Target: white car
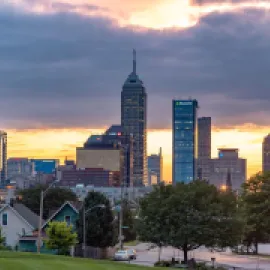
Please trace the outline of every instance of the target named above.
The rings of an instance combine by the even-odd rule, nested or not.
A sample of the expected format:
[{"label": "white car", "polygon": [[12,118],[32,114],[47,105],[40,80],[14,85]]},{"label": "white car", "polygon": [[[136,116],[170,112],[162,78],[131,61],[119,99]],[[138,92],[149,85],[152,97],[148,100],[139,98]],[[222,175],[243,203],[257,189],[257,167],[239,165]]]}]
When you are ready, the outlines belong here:
[{"label": "white car", "polygon": [[116,252],[114,256],[114,260],[119,261],[127,261],[136,259],[136,253],[135,251],[130,249],[131,250],[120,250]]}]

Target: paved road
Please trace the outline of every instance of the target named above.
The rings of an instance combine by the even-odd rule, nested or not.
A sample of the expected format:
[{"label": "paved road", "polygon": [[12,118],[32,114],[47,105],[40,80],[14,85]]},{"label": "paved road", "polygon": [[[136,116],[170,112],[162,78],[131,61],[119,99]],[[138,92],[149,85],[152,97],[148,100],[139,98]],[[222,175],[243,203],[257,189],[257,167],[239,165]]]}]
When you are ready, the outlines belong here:
[{"label": "paved road", "polygon": [[[215,257],[218,264],[222,264],[234,267],[237,267],[248,270],[254,270],[258,269],[263,270],[270,270],[270,259],[265,259],[251,258],[247,256],[241,256],[233,255],[229,253],[216,253],[218,252],[213,253],[209,252],[206,248],[201,248],[195,251],[189,253],[189,258],[193,257],[196,260],[208,261],[209,262],[211,261],[211,257]],[[158,259],[158,249],[153,249],[148,251],[145,246],[136,246],[137,252],[137,260],[131,263],[148,266],[153,266]],[[173,256],[183,258],[183,253],[172,248],[168,247],[162,250],[161,259],[164,260],[170,260]]]}]

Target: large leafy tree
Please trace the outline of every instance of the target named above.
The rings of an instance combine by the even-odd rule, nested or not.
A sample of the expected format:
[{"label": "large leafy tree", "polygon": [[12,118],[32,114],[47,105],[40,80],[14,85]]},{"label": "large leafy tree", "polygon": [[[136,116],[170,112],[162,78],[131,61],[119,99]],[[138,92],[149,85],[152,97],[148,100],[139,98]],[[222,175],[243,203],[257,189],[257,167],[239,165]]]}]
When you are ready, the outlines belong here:
[{"label": "large leafy tree", "polygon": [[242,224],[237,215],[237,200],[236,195],[229,191],[223,192],[218,190],[215,186],[211,185],[204,181],[194,181],[188,184],[180,183],[174,189],[173,195],[164,202],[170,211],[168,218],[169,218],[169,241],[171,245],[183,251],[184,255],[184,261],[187,262],[188,256],[188,252],[204,245],[211,248],[233,246],[240,242],[242,230]]},{"label": "large leafy tree", "polygon": [[153,191],[142,199],[140,202],[140,207],[138,221],[137,226],[139,236],[142,241],[150,242],[154,244],[159,247],[159,261],[160,257],[161,248],[167,245],[169,240],[168,237],[169,226],[168,219],[170,209],[166,205],[164,202],[172,195],[172,186],[159,185],[161,186],[155,186]]},{"label": "large leafy tree", "polygon": [[245,228],[243,241],[247,246],[249,251],[249,247],[253,245],[255,246],[255,253],[258,253],[258,243],[261,242],[269,241],[270,237],[270,172],[266,172],[264,173],[260,172],[253,176],[243,185],[242,200],[242,204],[245,221]]},{"label": "large leafy tree", "polygon": [[238,219],[237,196],[229,190],[225,192],[219,191],[215,186],[211,185],[204,181],[194,181],[188,184],[180,183],[175,186],[162,186],[156,187],[154,191],[144,198],[141,202],[140,221],[139,231],[142,239],[154,243],[160,247],[169,244],[183,251],[184,255],[184,261],[187,262],[188,252],[203,245],[213,248],[220,247],[234,246],[238,244],[240,240],[242,231],[242,222]]},{"label": "large leafy tree", "polygon": [[[58,187],[53,187],[48,190],[48,191],[44,199],[43,207],[43,218],[45,219],[49,218],[49,214],[51,210],[55,210],[59,208],[64,202],[69,201],[76,201],[77,199],[76,194],[71,191],[71,190]],[[18,192],[19,202],[23,203],[25,205],[35,213],[39,216],[40,204],[40,200],[41,190],[45,190],[48,186],[35,186],[37,187],[21,190]]]},{"label": "large leafy tree", "polygon": [[[79,238],[79,242],[83,244],[83,223],[84,209],[86,213],[86,245],[96,247],[105,248],[110,246],[114,246],[117,240],[117,233],[115,228],[114,215],[108,199],[101,193],[92,191],[88,193],[87,197],[85,198],[84,205],[85,208],[80,211],[78,220],[77,225]],[[95,207],[99,205],[104,205],[105,208]]]},{"label": "large leafy tree", "polygon": [[47,233],[48,238],[45,243],[47,248],[57,250],[58,254],[61,255],[67,255],[69,252],[70,248],[76,244],[77,242],[77,234],[73,232],[73,227],[69,225],[65,222],[51,222],[46,230],[46,235]]}]

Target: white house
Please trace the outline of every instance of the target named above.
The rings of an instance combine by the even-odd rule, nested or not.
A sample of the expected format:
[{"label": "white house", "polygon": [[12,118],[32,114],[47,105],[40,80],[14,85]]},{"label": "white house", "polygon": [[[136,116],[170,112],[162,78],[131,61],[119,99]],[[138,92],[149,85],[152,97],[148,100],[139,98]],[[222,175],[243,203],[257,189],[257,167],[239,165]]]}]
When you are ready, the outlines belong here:
[{"label": "white house", "polygon": [[38,228],[39,217],[28,208],[22,204],[14,204],[13,207],[7,204],[3,206],[0,210],[0,227],[1,225],[3,235],[5,238],[6,245],[13,248],[18,244],[20,236],[27,235],[32,235],[33,230]]}]

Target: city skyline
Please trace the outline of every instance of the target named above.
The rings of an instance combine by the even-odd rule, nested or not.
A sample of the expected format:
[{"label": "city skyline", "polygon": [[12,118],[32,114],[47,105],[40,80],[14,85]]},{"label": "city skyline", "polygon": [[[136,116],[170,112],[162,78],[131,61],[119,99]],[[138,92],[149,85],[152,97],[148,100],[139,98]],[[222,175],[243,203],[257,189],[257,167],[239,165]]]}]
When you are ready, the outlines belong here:
[{"label": "city skyline", "polygon": [[[82,145],[91,134],[101,134],[105,132],[106,128],[102,129],[86,129],[68,130],[68,129],[23,131],[7,130],[8,136],[8,157],[50,158],[59,158],[63,163],[66,156],[70,159],[76,157],[76,147]],[[255,129],[247,126],[237,130],[221,130],[213,126],[212,129],[212,157],[217,157],[217,148],[232,147],[239,147],[240,157],[247,158],[247,162],[248,176],[262,170],[262,143],[263,139],[267,133],[269,129]],[[171,164],[172,158],[171,154],[172,144],[172,134],[171,130],[155,131],[156,130],[148,131],[148,155],[157,154],[162,146],[164,167],[164,178],[167,182],[171,177]],[[44,151],[44,145],[47,145],[46,149]],[[245,136],[245,141],[242,140]],[[42,140],[43,144],[40,143]]]},{"label": "city skyline", "polygon": [[0,20],[4,22],[0,27],[2,33],[0,56],[1,61],[0,80],[0,127],[9,133],[8,150],[9,156],[52,157],[63,159],[65,155],[75,156],[73,148],[85,141],[91,130],[98,129],[103,131],[112,124],[120,123],[120,89],[130,67],[130,50],[135,47],[139,54],[139,67],[141,79],[145,82],[148,95],[148,154],[157,152],[160,146],[164,148],[164,178],[170,178],[171,149],[171,99],[179,99],[195,98],[200,102],[199,116],[212,116],[213,136],[212,152],[215,157],[217,147],[238,147],[242,157],[247,158],[249,175],[261,169],[261,144],[264,137],[270,132],[269,83],[268,77],[270,62],[266,55],[270,54],[269,41],[269,32],[266,26],[270,23],[267,13],[270,9],[269,1],[242,0],[237,3],[219,0],[204,1],[172,0],[148,1],[132,0],[119,4],[121,0],[62,0],[40,1],[19,0],[0,4]]}]

